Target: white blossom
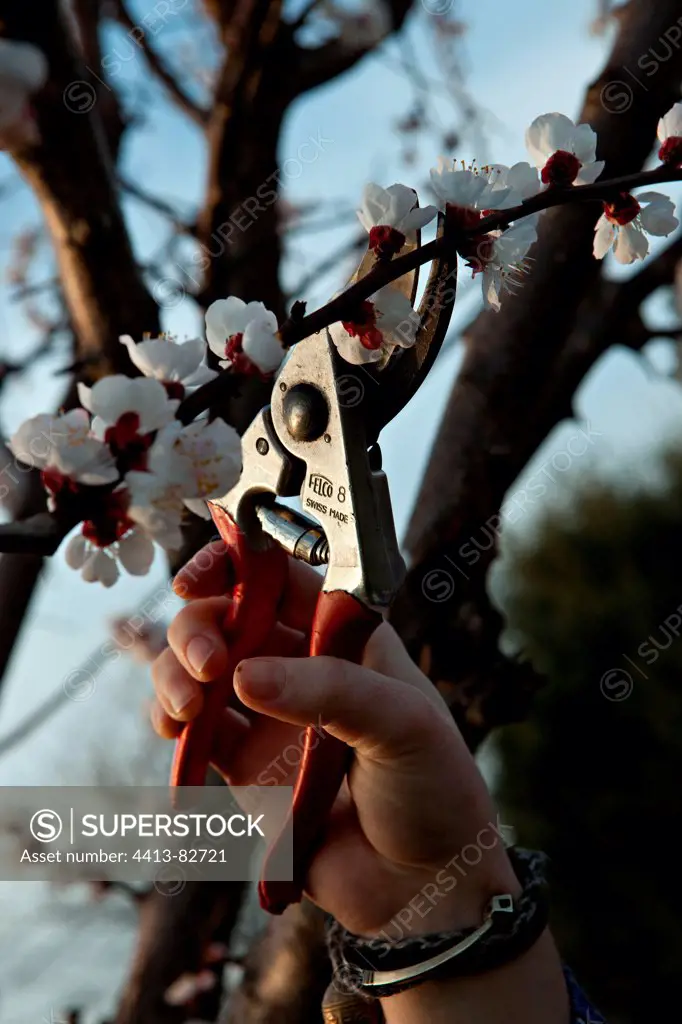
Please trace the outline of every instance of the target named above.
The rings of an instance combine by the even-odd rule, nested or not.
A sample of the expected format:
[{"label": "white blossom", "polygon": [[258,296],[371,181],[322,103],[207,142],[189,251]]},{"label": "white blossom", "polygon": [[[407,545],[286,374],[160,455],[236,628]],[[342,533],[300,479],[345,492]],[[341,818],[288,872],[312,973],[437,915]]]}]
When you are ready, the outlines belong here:
[{"label": "white blossom", "polygon": [[80,382],[78,386],[78,395],[82,405],[96,418],[99,424],[108,427],[116,426],[123,416],[137,416],[137,432],[144,435],[159,429],[171,421],[179,404],[178,399],[169,399],[166,390],[158,380],[146,378],[131,378],[124,375],[117,374],[102,378],[91,389]]},{"label": "white blossom", "polygon": [[41,50],[29,43],[0,38],[0,150],[11,146],[35,143],[38,139],[36,126],[30,109],[29,102],[31,94],[41,88],[47,79],[48,65],[45,57]]},{"label": "white blossom", "polygon": [[682,138],[682,101],[679,101],[659,120],[657,128],[658,139],[663,143],[670,138]]},{"label": "white blossom", "polygon": [[182,486],[149,472],[141,471],[130,471],[125,477],[130,496],[129,517],[162,547],[172,551],[179,550],[182,545],[182,536],[181,527],[184,510]]},{"label": "white blossom", "polygon": [[166,478],[171,486],[179,485],[182,491],[182,502],[192,511],[206,518],[210,517],[204,500],[221,496],[234,486],[238,479],[242,468],[241,441],[236,430],[219,417],[210,422],[204,420],[196,421],[183,428],[174,423],[159,433],[149,453],[149,471],[161,478]]},{"label": "white blossom", "polygon": [[273,373],[280,365],[285,353],[277,336],[278,325],[275,315],[260,302],[254,301],[247,303],[233,295],[226,299],[218,300],[211,304],[205,314],[207,339],[211,350],[221,358],[220,367],[233,367],[237,372],[246,373],[257,371],[263,374]]},{"label": "white blossom", "polygon": [[408,298],[396,288],[389,285],[384,287],[361,304],[361,309],[355,320],[333,323],[329,329],[330,335],[340,354],[348,362],[356,365],[387,360],[396,347],[409,347],[414,344],[418,322],[418,316]]},{"label": "white blossom", "polygon": [[357,212],[359,220],[369,235],[370,248],[376,249],[378,253],[391,256],[400,251],[406,241],[412,244],[416,243],[416,232],[430,222],[438,214],[435,206],[418,207],[416,192],[404,185],[397,183],[385,189],[374,183],[369,183],[364,187],[362,205]]},{"label": "white blossom", "polygon": [[511,189],[497,186],[497,176],[491,167],[476,168],[472,167],[458,166],[452,161],[440,156],[436,168],[432,168],[430,172],[431,185],[441,204],[464,208],[470,210],[481,211],[501,208],[510,195]]},{"label": "white blossom", "polygon": [[79,533],[66,544],[65,557],[68,565],[81,573],[83,580],[87,582],[99,582],[108,589],[118,580],[120,573],[115,557],[102,549],[91,544]]},{"label": "white blossom", "polygon": [[119,575],[119,566],[132,575],[144,575],[148,572],[154,558],[154,546],[151,538],[144,533],[129,516],[130,494],[126,486],[120,486],[104,496],[91,518],[83,522],[79,532],[68,541],[65,553],[67,564],[80,571],[86,582],[100,582],[107,587],[113,585]]},{"label": "white blossom", "polygon": [[659,159],[663,162],[679,167],[682,163],[682,100],[676,104],[658,121],[657,134],[661,144],[659,151]]},{"label": "white blossom", "polygon": [[484,260],[482,286],[485,305],[497,311],[501,308],[502,295],[506,292],[514,292],[520,285],[520,278],[527,268],[526,254],[537,239],[535,227],[530,218],[524,218],[505,231],[494,233],[494,239],[489,257]]},{"label": "white blossom", "polygon": [[176,422],[159,433],[149,452],[148,471],[130,471],[125,478],[131,497],[128,515],[163,547],[172,550],[178,549],[182,542],[180,527],[186,507],[202,517],[210,517],[205,501],[222,496],[236,484],[241,470],[241,442],[235,429],[218,418],[209,423],[203,419],[184,427]]},{"label": "white blossom", "polygon": [[201,386],[217,376],[217,372],[208,368],[205,364],[206,345],[202,339],[193,339],[180,344],[170,337],[149,338],[137,343],[130,335],[122,335],[119,340],[128,350],[131,360],[144,376],[158,380],[165,385],[170,398],[183,397],[185,389]]},{"label": "white blossom", "polygon": [[66,545],[65,558],[68,566],[79,571],[86,582],[99,582],[106,587],[113,585],[120,576],[119,564],[129,575],[140,576],[148,573],[154,558],[154,545],[150,537],[142,530],[133,526],[121,538],[110,544],[103,546],[91,540],[82,532],[73,536]]},{"label": "white blossom", "polygon": [[23,423],[10,439],[9,448],[18,460],[52,475],[56,480],[60,477],[67,478],[73,482],[94,486],[114,482],[118,477],[118,472],[109,448],[90,434],[90,418],[84,409],[76,409],[56,417],[44,414],[31,418]]},{"label": "white blossom", "polygon": [[507,190],[507,195],[503,201],[501,208],[506,209],[519,205],[524,201],[536,195],[542,188],[537,169],[531,166],[528,162],[522,161],[509,166],[498,164],[492,165],[490,179],[494,191],[501,189]]},{"label": "white blossom", "polygon": [[629,265],[639,259],[644,259],[649,251],[649,241],[647,235],[667,236],[678,227],[679,222],[674,213],[674,204],[668,196],[655,192],[644,192],[635,197],[625,193],[616,203],[604,203],[604,211],[596,224],[593,251],[596,259],[602,259],[612,247],[617,262]]},{"label": "white blossom", "polygon": [[526,131],[526,145],[531,158],[540,171],[543,183],[556,185],[589,184],[594,182],[605,167],[604,161],[596,161],[597,135],[588,124],[575,125],[571,119],[560,113],[549,113],[537,117]]}]

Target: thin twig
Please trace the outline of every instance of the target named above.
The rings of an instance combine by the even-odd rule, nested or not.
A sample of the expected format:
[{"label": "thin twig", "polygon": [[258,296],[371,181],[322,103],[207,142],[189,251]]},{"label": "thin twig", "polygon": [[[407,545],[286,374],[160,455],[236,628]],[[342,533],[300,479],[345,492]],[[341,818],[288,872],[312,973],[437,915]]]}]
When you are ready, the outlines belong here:
[{"label": "thin twig", "polygon": [[[377,261],[371,271],[328,303],[300,319],[286,321],[280,329],[280,336],[286,348],[340,320],[350,318],[358,306],[381,288],[426,263],[441,256],[451,256],[462,240],[506,228],[512,222],[533,214],[556,206],[609,199],[615,194],[648,185],[682,180],[682,170],[662,165],[654,170],[625,176],[594,184],[548,189],[512,208],[497,211],[482,219],[472,228],[456,232],[446,231],[442,236],[389,261]],[[221,375],[197,390],[182,402],[178,410],[178,418],[187,423],[219,401],[232,378],[230,373]]]},{"label": "thin twig", "polygon": [[207,112],[193,101],[180,85],[173,74],[166,66],[158,52],[150,45],[147,34],[139,32],[139,26],[129,12],[126,5],[125,0],[117,0],[116,7],[116,13],[118,21],[131,32],[135,32],[135,40],[143,52],[150,67],[157,77],[164,85],[179,107],[196,123],[202,127],[206,125],[208,117]]},{"label": "thin twig", "polygon": [[[497,211],[482,219],[472,228],[455,232],[446,230],[444,234],[430,242],[390,261],[377,260],[371,271],[328,303],[306,316],[286,321],[280,329],[280,336],[286,348],[340,320],[350,318],[361,303],[381,288],[421,265],[441,256],[451,256],[463,240],[507,227],[511,222],[552,207],[592,201],[603,201],[618,193],[647,185],[682,180],[682,170],[662,165],[651,171],[638,173],[590,185],[548,189],[512,208]],[[52,554],[73,524],[66,528],[49,515],[43,514],[26,521],[0,526],[0,551]],[[186,425],[203,412],[224,399],[235,387],[235,376],[225,372],[196,390],[180,404],[175,416]]]},{"label": "thin twig", "polygon": [[129,180],[119,176],[119,184],[122,190],[129,195],[168,219],[177,231],[195,237],[197,233],[196,224],[183,221],[170,203],[158,197],[147,192],[138,185]]}]

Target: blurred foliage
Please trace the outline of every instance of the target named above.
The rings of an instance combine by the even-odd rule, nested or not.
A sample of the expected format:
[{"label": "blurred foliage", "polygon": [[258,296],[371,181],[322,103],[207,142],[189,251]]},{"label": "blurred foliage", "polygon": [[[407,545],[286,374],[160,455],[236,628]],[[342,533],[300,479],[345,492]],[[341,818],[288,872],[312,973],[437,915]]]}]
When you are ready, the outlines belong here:
[{"label": "blurred foliage", "polygon": [[565,509],[548,512],[530,541],[511,546],[504,604],[511,635],[523,638],[523,651],[548,678],[526,723],[507,727],[498,735],[502,765],[497,796],[508,820],[516,824],[521,844],[544,849],[552,859],[553,928],[564,957],[611,1024],[653,1024],[654,1020],[680,1019],[679,985],[682,974],[682,898],[680,846],[682,827],[682,455],[666,458],[667,488],[655,493],[628,493],[593,481]]}]

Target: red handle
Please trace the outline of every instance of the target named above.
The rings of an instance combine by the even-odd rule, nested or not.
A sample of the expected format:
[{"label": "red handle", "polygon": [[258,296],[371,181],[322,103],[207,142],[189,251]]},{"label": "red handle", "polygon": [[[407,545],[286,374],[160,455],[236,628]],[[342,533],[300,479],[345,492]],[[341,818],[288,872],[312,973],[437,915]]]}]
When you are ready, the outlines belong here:
[{"label": "red handle", "polygon": [[204,706],[196,719],[186,725],[177,742],[170,780],[171,786],[204,786],[214,742],[219,715],[228,703],[232,688],[232,680],[235,668],[242,659],[252,656],[265,641],[276,623],[278,607],[286,583],[288,558],[283,549],[275,545],[263,551],[255,551],[247,544],[245,536],[223,508],[209,503],[211,514],[232,560],[235,582],[231,590],[233,605],[225,625],[229,654],[228,666],[222,680],[206,685],[204,692]]},{"label": "red handle", "polygon": [[[293,798],[292,812],[279,837],[268,852],[259,889],[260,902],[264,909],[274,914],[282,913],[290,903],[300,901],[311,860],[320,841],[330,813],[346,773],[352,753],[347,745],[326,734],[321,740],[315,728],[308,728],[305,733],[303,752]],[[382,621],[382,616],[342,590],[320,594],[311,631],[310,656],[328,655],[360,663],[368,640]],[[279,845],[293,828],[294,877],[292,882],[268,880],[268,866],[277,856]]]},{"label": "red handle", "polygon": [[[225,625],[229,654],[228,666],[222,680],[205,686],[204,705],[199,716],[186,725],[177,743],[171,776],[171,786],[203,786],[214,745],[218,717],[229,701],[234,671],[240,660],[255,655],[275,626],[280,601],[287,579],[288,556],[278,545],[259,552],[249,548],[245,537],[225,510],[209,503],[214,521],[226,545],[233,564],[235,583],[231,591],[233,606]],[[316,729],[308,728],[305,733],[302,757],[293,797],[292,810],[279,836],[268,852],[259,891],[262,906],[272,914],[282,913],[290,903],[300,901],[310,863],[322,837],[327,820],[348,768],[351,752],[345,744],[325,734],[321,740]],[[360,663],[368,640],[382,620],[381,616],[344,591],[320,594],[311,630],[310,656],[328,655]],[[293,829],[293,882],[268,880],[268,868],[278,856],[280,845]]]}]

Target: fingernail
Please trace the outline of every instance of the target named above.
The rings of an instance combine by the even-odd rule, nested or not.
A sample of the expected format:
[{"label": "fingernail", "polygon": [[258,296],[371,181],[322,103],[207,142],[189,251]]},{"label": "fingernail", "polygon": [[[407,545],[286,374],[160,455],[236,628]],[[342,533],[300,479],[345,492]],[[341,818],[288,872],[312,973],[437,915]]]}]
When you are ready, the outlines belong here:
[{"label": "fingernail", "polygon": [[168,683],[166,693],[167,698],[175,714],[180,714],[190,703],[194,698],[196,693],[196,689],[189,680],[176,679]]},{"label": "fingernail", "polygon": [[205,636],[197,636],[192,639],[188,645],[186,651],[187,660],[193,671],[198,674],[202,674],[208,662],[215,650],[215,646],[212,640]]},{"label": "fingernail", "polygon": [[277,660],[259,659],[251,659],[239,664],[237,668],[237,685],[244,694],[258,701],[266,702],[275,700],[282,693],[286,680],[286,671],[284,665]]}]

